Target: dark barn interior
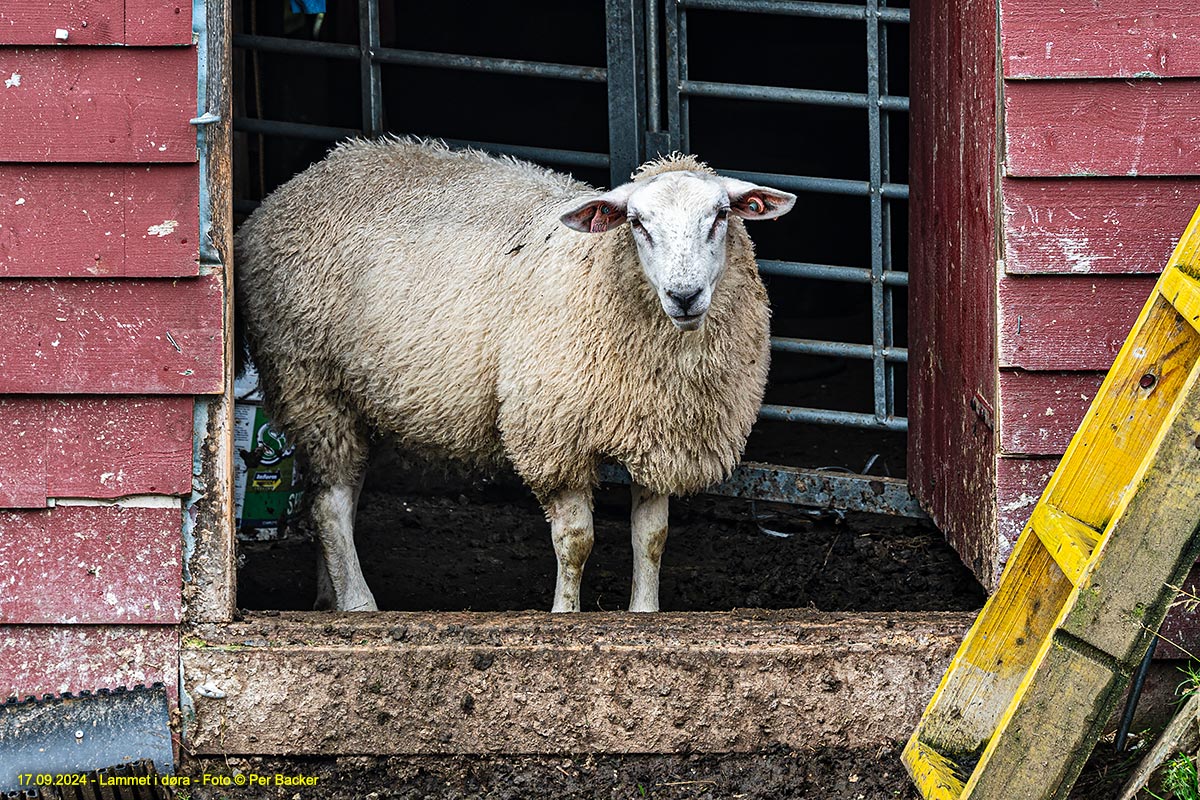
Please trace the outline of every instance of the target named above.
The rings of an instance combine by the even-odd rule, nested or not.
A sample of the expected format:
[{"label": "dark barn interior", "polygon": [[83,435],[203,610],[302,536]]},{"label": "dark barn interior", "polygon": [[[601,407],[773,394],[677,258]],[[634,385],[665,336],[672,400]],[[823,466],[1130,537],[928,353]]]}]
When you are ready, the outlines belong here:
[{"label": "dark barn interior", "polygon": [[[814,513],[796,506],[700,496],[673,502],[671,540],[663,565],[663,609],[718,610],[741,607],[883,610],[978,607],[983,593],[929,523],[866,514]],[[548,607],[555,565],[545,522],[531,495],[513,478],[451,477],[394,461],[369,473],[357,532],[365,573],[382,608],[491,610]],[[235,212],[242,219],[265,194],[325,154],[334,140],[363,130],[362,64],[359,59],[255,47],[255,36],[358,46],[360,26],[357,0],[331,0],[324,16],[293,14],[276,4],[247,0],[235,6],[235,116]],[[381,64],[382,131],[543,149],[541,162],[600,187],[612,184],[604,158],[557,158],[557,151],[608,156],[610,145],[608,90],[605,83],[396,63]],[[870,136],[871,113],[862,107],[699,95],[688,98],[683,137],[689,149],[718,170],[785,175],[863,184],[872,180],[872,151],[879,153],[875,178],[902,186],[907,178],[907,111],[883,106],[878,141]],[[905,417],[905,363],[837,353],[774,350],[766,404],[856,414],[872,426],[763,418],[749,441],[746,460],[903,478],[905,466],[905,432],[867,419],[882,408],[878,380],[885,374],[888,418]],[[819,19],[700,8],[687,12],[686,74],[691,81],[867,94],[871,68],[862,19]],[[379,43],[384,48],[601,68],[608,66],[606,3],[472,4],[468,13],[454,4],[380,4]],[[760,260],[869,269],[876,228],[889,272],[906,271],[907,217],[904,199],[887,199],[874,215],[868,192],[802,191],[791,215],[751,229]],[[873,340],[900,350],[907,344],[907,283],[890,282],[874,318],[872,284],[764,272],[773,308],[772,336],[871,347]],[[244,543],[238,602],[246,608],[308,608],[315,592],[313,541],[300,534],[272,542]],[[618,485],[597,492],[597,540],[584,582],[585,609],[624,608],[629,583],[628,492]],[[885,25],[879,48],[879,93],[905,99],[908,94],[908,26]],[[658,74],[661,124],[670,118],[668,68]],[[660,25],[647,42],[659,54],[668,49],[667,30]]]}]

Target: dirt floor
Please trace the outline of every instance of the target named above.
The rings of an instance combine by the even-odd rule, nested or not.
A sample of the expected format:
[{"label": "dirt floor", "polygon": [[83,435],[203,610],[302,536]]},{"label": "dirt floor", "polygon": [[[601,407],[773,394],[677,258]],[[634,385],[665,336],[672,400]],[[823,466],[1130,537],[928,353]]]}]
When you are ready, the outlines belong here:
[{"label": "dirt floor", "polygon": [[[728,610],[735,607],[873,611],[896,610],[969,610],[981,607],[984,593],[938,532],[926,523],[871,515],[813,516],[788,505],[703,496],[672,501],[670,537],[663,561],[661,595],[663,610]],[[431,476],[394,466],[378,471],[363,493],[355,533],[365,575],[382,610],[508,610],[549,609],[556,564],[547,524],[533,496],[513,479],[486,480]],[[249,609],[301,610],[311,608],[315,595],[315,541],[302,535],[275,542],[244,542],[240,549],[239,606]],[[624,609],[630,588],[629,491],[625,486],[603,488],[596,496],[596,543],[585,572],[582,605],[585,610]]]},{"label": "dirt floor", "polygon": [[[307,800],[314,797],[323,800],[530,800],[601,799],[722,800],[741,797],[750,800],[920,800],[899,760],[900,745],[871,750],[824,748],[808,751],[779,750],[750,754],[722,754],[550,757],[394,757],[190,759],[181,766],[180,773],[201,780],[201,776],[284,775],[317,777],[316,787],[274,786],[191,789],[179,796],[197,800]],[[1070,795],[1070,800],[1109,800],[1116,797],[1138,755],[1116,755],[1110,742],[1101,743]]]}]

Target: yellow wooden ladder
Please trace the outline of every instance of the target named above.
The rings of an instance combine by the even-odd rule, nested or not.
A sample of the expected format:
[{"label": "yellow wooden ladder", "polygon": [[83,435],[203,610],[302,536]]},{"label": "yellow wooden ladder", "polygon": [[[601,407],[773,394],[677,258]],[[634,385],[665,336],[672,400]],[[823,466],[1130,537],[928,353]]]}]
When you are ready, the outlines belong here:
[{"label": "yellow wooden ladder", "polygon": [[1196,557],[1200,519],[1200,209],[1190,223],[1018,541],[994,595],[988,600],[950,665],[903,754],[904,763],[924,797],[930,800],[1023,800],[1027,798],[1065,798]]}]

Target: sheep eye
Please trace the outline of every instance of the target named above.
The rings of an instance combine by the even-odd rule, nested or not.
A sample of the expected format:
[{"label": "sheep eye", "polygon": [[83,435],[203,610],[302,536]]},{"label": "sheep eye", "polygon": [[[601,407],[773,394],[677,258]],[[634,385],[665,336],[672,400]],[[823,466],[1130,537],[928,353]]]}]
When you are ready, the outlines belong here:
[{"label": "sheep eye", "polygon": [[640,219],[636,218],[631,218],[630,221],[631,227],[645,238],[650,243],[653,239],[643,225]]},{"label": "sheep eye", "polygon": [[728,216],[730,212],[730,208],[724,207],[719,209],[716,216],[718,220],[725,220]]}]

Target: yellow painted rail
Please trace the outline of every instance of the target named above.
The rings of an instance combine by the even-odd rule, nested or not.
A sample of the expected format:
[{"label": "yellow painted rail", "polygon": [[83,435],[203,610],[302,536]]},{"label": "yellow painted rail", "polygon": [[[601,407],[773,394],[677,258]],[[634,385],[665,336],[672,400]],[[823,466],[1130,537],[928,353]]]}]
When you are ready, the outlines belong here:
[{"label": "yellow painted rail", "polygon": [[1065,798],[1200,549],[1200,259],[1200,209],[1188,227],[1014,548],[995,594],[987,602],[950,665],[903,754],[903,763],[927,800],[1021,800]]}]

